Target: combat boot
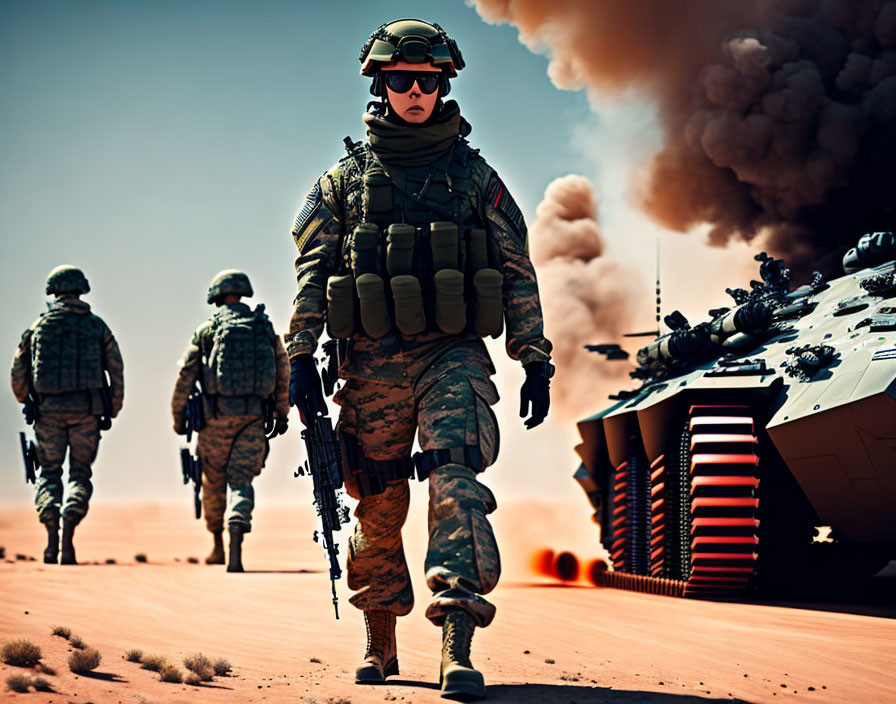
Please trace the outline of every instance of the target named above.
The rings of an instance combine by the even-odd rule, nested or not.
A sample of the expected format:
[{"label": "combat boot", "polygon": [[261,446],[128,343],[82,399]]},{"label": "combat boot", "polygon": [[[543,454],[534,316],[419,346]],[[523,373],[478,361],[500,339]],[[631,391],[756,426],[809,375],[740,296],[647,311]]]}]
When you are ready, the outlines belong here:
[{"label": "combat boot", "polygon": [[442,657],[440,678],[442,698],[452,699],[460,701],[470,701],[484,698],[486,693],[482,674],[473,668],[470,659],[470,650],[475,624],[471,616],[464,611],[452,611],[447,615],[443,625]]},{"label": "combat boot", "polygon": [[227,572],[236,573],[242,573],[244,570],[241,559],[242,543],[244,532],[242,528],[237,526],[230,526],[229,531],[230,540],[229,545],[229,555],[227,567]]},{"label": "combat boot", "polygon": [[223,539],[223,531],[221,530],[212,532],[214,543],[213,549],[205,559],[205,563],[211,565],[225,564],[225,559]]},{"label": "combat boot", "polygon": [[74,565],[78,564],[76,560],[75,550],[73,544],[73,537],[75,528],[77,524],[73,521],[69,519],[63,518],[62,527],[62,535],[61,554],[59,564],[66,565]]},{"label": "combat boot", "polygon": [[44,563],[49,564],[55,564],[58,562],[59,544],[59,516],[56,515],[43,522],[47,531],[47,545],[44,551],[43,558]]},{"label": "combat boot", "polygon": [[356,670],[355,682],[361,684],[374,684],[383,682],[387,676],[399,675],[395,629],[396,625],[396,616],[391,612],[376,610],[364,612],[367,635],[367,645],[363,665]]}]

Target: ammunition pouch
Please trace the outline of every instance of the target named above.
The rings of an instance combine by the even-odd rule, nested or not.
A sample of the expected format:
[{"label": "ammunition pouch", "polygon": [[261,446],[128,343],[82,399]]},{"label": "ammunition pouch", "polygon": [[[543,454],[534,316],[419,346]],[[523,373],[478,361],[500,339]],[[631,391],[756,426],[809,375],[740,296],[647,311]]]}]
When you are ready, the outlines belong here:
[{"label": "ammunition pouch", "polygon": [[340,432],[340,443],[342,452],[343,472],[345,476],[351,476],[356,487],[362,498],[383,493],[390,482],[414,477],[414,462],[408,457],[385,460],[377,460],[366,457],[355,437],[351,434]]},{"label": "ammunition pouch", "polygon": [[[374,340],[384,338],[395,329],[406,338],[432,329],[455,335],[471,329],[481,336],[498,337],[503,333],[503,273],[490,267],[486,230],[471,228],[462,239],[454,222],[436,221],[419,230],[410,224],[394,223],[385,228],[384,238],[377,224],[366,223],[359,224],[348,239],[345,260],[349,269],[327,279],[327,325],[330,338],[346,339],[360,329]],[[367,178],[365,197],[371,203],[377,201],[370,182]]]},{"label": "ammunition pouch", "polygon": [[416,453],[413,457],[413,461],[416,468],[417,477],[419,481],[424,481],[435,468],[450,464],[456,464],[473,469],[478,473],[484,469],[484,463],[480,447],[468,445],[460,448],[426,450]]}]

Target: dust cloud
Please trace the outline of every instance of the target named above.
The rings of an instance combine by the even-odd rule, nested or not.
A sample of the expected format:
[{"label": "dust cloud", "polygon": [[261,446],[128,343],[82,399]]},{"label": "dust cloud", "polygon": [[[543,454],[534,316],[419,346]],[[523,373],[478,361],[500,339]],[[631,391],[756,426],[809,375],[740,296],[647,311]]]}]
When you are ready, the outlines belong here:
[{"label": "dust cloud", "polygon": [[637,274],[605,252],[598,219],[597,207],[591,185],[583,176],[569,175],[555,180],[547,188],[530,231],[532,258],[537,270],[547,336],[554,345],[553,357],[557,370],[552,386],[552,411],[562,420],[574,420],[605,405],[608,394],[630,386],[629,372],[632,365],[625,360],[609,362],[584,349],[585,344],[616,342],[624,332],[629,332],[640,300],[646,290]]}]

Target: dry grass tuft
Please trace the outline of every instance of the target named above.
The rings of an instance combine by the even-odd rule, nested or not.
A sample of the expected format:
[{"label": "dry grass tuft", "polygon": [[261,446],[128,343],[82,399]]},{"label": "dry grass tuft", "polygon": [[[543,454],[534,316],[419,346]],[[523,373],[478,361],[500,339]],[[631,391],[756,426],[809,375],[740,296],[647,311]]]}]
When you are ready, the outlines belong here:
[{"label": "dry grass tuft", "polygon": [[187,562],[190,564],[197,564],[199,563],[199,559],[195,557],[191,556],[187,558]]},{"label": "dry grass tuft", "polygon": [[31,684],[31,678],[20,674],[15,674],[7,677],[6,682],[9,688],[14,691],[20,693],[27,693]]},{"label": "dry grass tuft", "polygon": [[71,646],[76,649],[82,649],[86,647],[86,643],[84,641],[80,636],[76,635],[71,635],[68,640]]},{"label": "dry grass tuft", "polygon": [[113,565],[117,564],[117,560],[113,558],[108,558],[104,561],[106,565]]},{"label": "dry grass tuft", "polygon": [[159,670],[160,681],[170,683],[182,683],[183,679],[183,673],[174,665],[167,664]]},{"label": "dry grass tuft", "polygon": [[137,663],[141,663],[143,659],[143,651],[139,649],[130,649],[125,653],[124,657],[127,661]]},{"label": "dry grass tuft", "polygon": [[54,692],[52,684],[46,679],[42,677],[35,677],[31,683],[37,692]]},{"label": "dry grass tuft", "polygon": [[161,669],[169,664],[166,658],[161,655],[151,655],[143,657],[141,668],[150,671],[159,672]]},{"label": "dry grass tuft", "polygon": [[19,666],[32,667],[38,663],[42,656],[41,648],[26,639],[18,639],[4,643],[0,652],[3,662],[10,665]]},{"label": "dry grass tuft", "polygon": [[51,635],[61,637],[68,640],[71,636],[71,631],[68,627],[60,626],[55,626],[52,630]]},{"label": "dry grass tuft", "polygon": [[85,647],[84,649],[74,651],[69,657],[68,662],[69,668],[72,672],[81,673],[92,671],[98,667],[101,661],[101,654],[94,648]]},{"label": "dry grass tuft", "polygon": [[215,673],[214,665],[210,659],[201,653],[197,653],[184,658],[183,665],[190,671],[194,673],[204,682],[211,681]]},{"label": "dry grass tuft", "polygon": [[146,555],[147,554],[141,553],[137,553],[134,558],[136,562],[141,563],[147,563],[148,559]]},{"label": "dry grass tuft", "polygon": [[316,657],[311,657],[309,661],[309,662],[319,664],[323,662],[318,658]]},{"label": "dry grass tuft", "polygon": [[232,666],[228,660],[224,658],[219,658],[215,660],[213,666],[214,672],[216,676],[228,676],[232,670]]}]

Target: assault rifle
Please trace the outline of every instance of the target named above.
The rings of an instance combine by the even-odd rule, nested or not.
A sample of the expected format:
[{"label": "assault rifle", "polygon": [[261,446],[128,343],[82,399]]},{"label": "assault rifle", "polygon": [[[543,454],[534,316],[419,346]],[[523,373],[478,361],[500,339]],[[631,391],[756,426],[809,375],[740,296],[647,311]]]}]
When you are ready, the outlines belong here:
[{"label": "assault rifle", "polygon": [[[194,457],[189,447],[183,447],[180,451],[181,468],[184,486],[192,481],[193,485],[195,518],[199,519],[201,515],[202,462],[198,452]],[[185,422],[187,443],[191,442],[193,434],[198,432],[205,426],[202,409],[202,397],[199,388],[195,388],[187,400],[185,408]]]},{"label": "assault rifle", "polygon": [[37,451],[34,442],[26,438],[25,432],[19,432],[19,436],[21,451],[25,469],[26,483],[34,484],[36,481],[36,469],[39,465],[37,457]]},{"label": "assault rifle", "polygon": [[294,476],[310,474],[313,481],[313,498],[317,513],[321,517],[322,530],[315,530],[313,537],[315,542],[319,542],[327,552],[332,593],[332,599],[337,621],[339,617],[335,581],[342,576],[338,558],[338,548],[333,537],[333,532],[341,529],[341,524],[349,522],[349,509],[342,504],[341,495],[337,492],[343,485],[340,451],[336,440],[331,421],[324,410],[307,414],[307,428],[301,432],[306,446],[308,460],[295,471]]},{"label": "assault rifle", "polygon": [[111,414],[112,402],[112,394],[110,385],[107,377],[107,373],[104,369],[103,374],[103,385],[100,391],[103,412],[99,420],[100,430],[105,431],[109,430],[112,425],[112,418]]},{"label": "assault rifle", "polygon": [[201,499],[200,495],[202,483],[202,474],[201,457],[192,455],[188,446],[180,449],[181,466],[184,486],[192,480],[193,484],[195,519],[201,518]]}]

